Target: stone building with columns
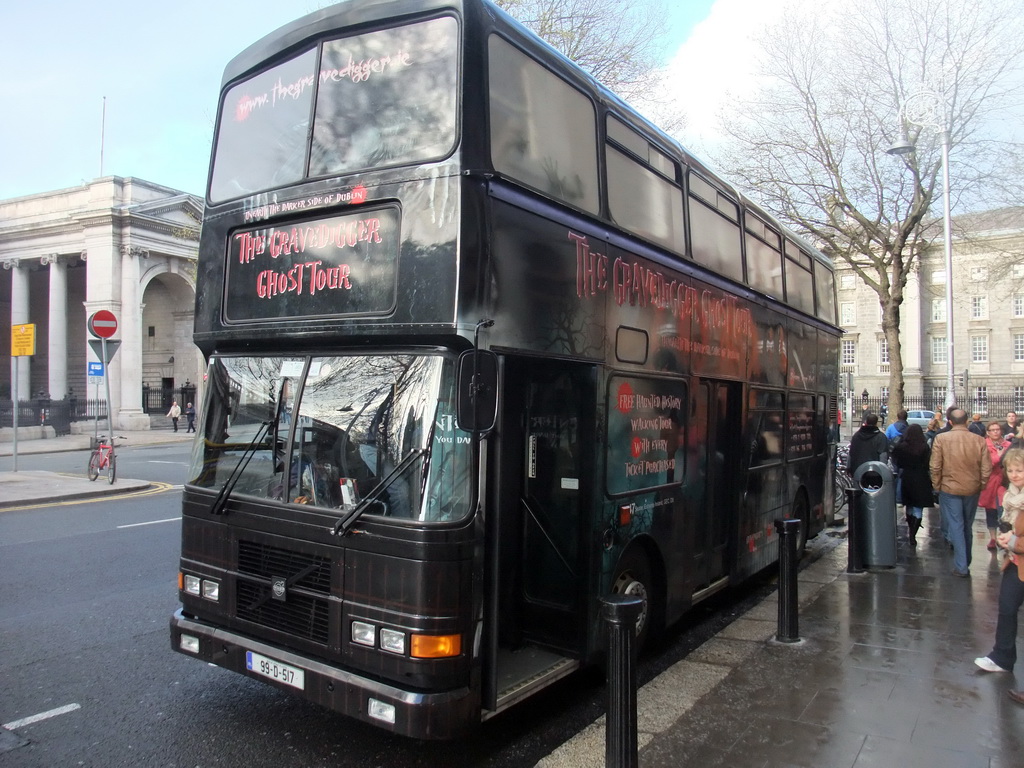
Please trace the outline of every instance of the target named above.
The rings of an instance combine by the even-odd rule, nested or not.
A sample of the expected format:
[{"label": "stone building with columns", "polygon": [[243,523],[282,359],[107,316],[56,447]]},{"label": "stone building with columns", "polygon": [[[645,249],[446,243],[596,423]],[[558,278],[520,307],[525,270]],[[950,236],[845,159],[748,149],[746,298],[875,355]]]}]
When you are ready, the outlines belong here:
[{"label": "stone building with columns", "polygon": [[[20,400],[36,397],[64,398],[70,394],[80,398],[104,397],[103,391],[88,386],[87,363],[99,359],[88,343],[87,317],[101,309],[112,311],[119,321],[114,338],[121,343],[108,368],[113,428],[125,430],[148,429],[151,422],[143,401],[143,389],[174,390],[188,383],[202,386],[203,358],[192,342],[198,236],[203,204],[200,197],[139,179],[108,176],[74,187],[0,201],[0,313],[6,327],[0,338],[0,355],[10,359],[9,377],[0,377],[0,400],[10,400],[16,388]],[[11,325],[34,324],[37,346],[32,357],[11,358]]]},{"label": "stone building with columns", "polygon": [[[940,410],[947,393],[948,365],[946,284],[952,279],[953,362],[956,401],[970,411],[1002,417],[1009,408],[1024,411],[1024,207],[1011,207],[958,216],[953,219],[952,276],[947,274],[940,221],[934,238],[909,276],[901,312],[900,334],[904,368],[905,407]],[[852,399],[859,404],[865,391],[873,409],[888,398],[889,355],[881,324],[881,309],[876,294],[844,263],[836,264],[836,282],[840,325],[844,328],[840,362],[844,387],[852,385]]]}]

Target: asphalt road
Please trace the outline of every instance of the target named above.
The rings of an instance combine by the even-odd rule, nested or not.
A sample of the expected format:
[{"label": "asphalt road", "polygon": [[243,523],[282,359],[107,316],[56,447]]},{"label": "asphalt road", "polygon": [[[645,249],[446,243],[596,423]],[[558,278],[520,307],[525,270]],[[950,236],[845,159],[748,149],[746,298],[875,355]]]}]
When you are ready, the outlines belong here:
[{"label": "asphalt road", "polygon": [[[69,766],[381,766],[531,766],[604,712],[604,683],[598,670],[584,671],[483,725],[475,735],[454,743],[419,742],[394,736],[304,702],[261,683],[194,661],[169,650],[168,618],[177,605],[176,580],[180,524],[180,486],[188,464],[188,445],[123,448],[119,453],[119,476],[160,481],[177,487],[161,493],[0,513],[0,713],[0,721],[10,732],[0,732],[0,764],[6,768]],[[642,664],[637,676],[642,684],[687,654],[771,588],[765,579],[736,594],[699,607]],[[85,452],[25,457],[24,468],[80,472]]]}]

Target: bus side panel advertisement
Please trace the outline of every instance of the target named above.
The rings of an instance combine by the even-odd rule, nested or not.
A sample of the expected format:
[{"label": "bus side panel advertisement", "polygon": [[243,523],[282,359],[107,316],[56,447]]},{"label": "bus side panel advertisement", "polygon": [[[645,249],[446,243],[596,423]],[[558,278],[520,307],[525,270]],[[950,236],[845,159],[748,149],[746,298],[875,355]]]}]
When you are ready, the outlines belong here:
[{"label": "bus side panel advertisement", "polygon": [[225,319],[228,323],[389,313],[395,305],[398,254],[400,247],[400,216],[396,208],[388,207],[269,227],[235,230],[228,238],[225,295]]}]

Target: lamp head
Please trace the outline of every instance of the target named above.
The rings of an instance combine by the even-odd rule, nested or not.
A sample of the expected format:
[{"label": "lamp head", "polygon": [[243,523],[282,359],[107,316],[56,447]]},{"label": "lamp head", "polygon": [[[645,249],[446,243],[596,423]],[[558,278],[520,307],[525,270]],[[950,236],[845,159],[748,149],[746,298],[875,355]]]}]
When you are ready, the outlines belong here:
[{"label": "lamp head", "polygon": [[909,139],[905,133],[899,137],[895,143],[886,150],[888,154],[900,156],[909,154],[914,152],[915,148],[914,144]]}]

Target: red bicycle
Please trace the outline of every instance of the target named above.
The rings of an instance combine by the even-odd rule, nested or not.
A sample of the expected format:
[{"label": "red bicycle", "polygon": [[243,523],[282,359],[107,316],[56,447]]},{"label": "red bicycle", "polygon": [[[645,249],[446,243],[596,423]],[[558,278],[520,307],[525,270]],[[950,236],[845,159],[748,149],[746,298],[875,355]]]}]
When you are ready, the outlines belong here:
[{"label": "red bicycle", "polygon": [[99,443],[90,456],[88,467],[88,476],[91,482],[98,478],[101,471],[105,471],[108,483],[113,484],[116,478],[116,461],[114,439],[112,438],[109,443],[105,442],[106,436],[99,436]]}]

